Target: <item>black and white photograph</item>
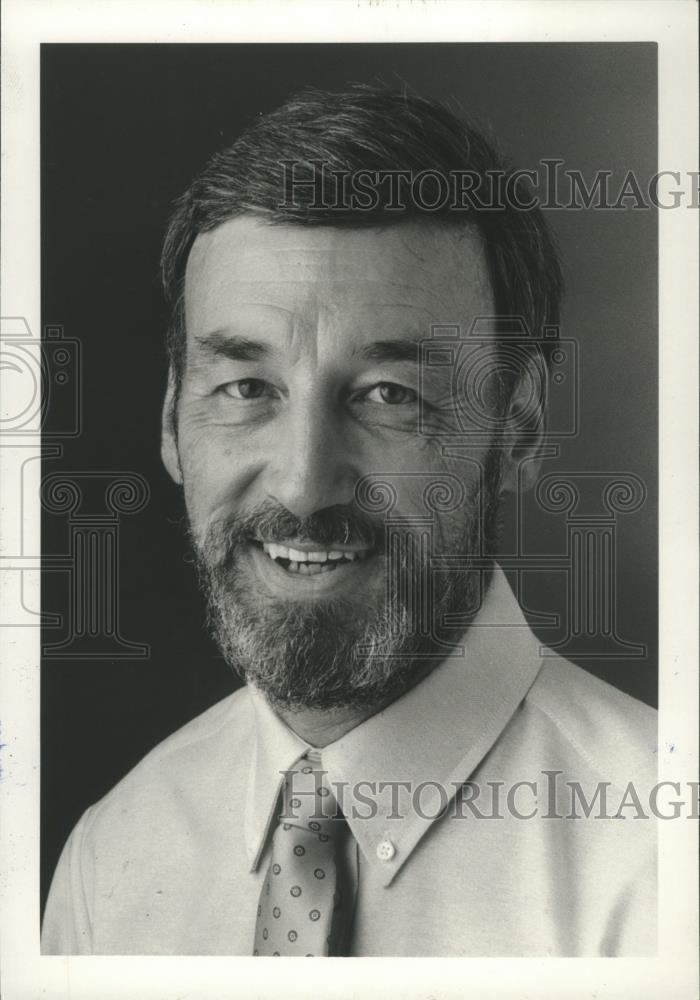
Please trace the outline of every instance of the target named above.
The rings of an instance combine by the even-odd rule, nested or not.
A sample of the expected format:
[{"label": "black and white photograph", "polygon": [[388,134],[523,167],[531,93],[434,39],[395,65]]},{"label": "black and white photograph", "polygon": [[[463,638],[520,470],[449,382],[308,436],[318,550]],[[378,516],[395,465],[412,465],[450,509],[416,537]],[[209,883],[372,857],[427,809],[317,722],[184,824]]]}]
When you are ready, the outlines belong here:
[{"label": "black and white photograph", "polygon": [[[295,4],[296,23],[275,26],[272,5],[206,5],[171,29],[114,4],[104,24],[47,19],[33,42],[15,2],[3,86],[16,144],[32,107],[32,177],[10,158],[11,184],[26,183],[27,247],[7,267],[22,201],[3,181],[2,437],[3,491],[2,631],[9,709],[0,732],[3,804],[14,817],[3,911],[8,997],[42,996],[463,996],[468,988],[483,996],[693,996],[697,981],[697,216],[697,56],[687,44],[698,13],[688,3],[649,4],[610,2],[610,30],[586,31],[585,3],[370,5],[351,9]],[[268,958],[331,959],[280,965]]]}]

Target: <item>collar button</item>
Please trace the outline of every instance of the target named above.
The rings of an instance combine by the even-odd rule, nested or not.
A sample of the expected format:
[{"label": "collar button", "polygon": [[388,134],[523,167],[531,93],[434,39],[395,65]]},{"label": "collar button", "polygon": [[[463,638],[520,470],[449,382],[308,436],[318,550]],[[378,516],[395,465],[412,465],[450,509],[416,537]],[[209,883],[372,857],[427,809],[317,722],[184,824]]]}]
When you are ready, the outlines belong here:
[{"label": "collar button", "polygon": [[376,852],[377,858],[381,861],[390,861],[394,856],[396,852],[395,847],[389,838],[386,838],[377,845]]}]

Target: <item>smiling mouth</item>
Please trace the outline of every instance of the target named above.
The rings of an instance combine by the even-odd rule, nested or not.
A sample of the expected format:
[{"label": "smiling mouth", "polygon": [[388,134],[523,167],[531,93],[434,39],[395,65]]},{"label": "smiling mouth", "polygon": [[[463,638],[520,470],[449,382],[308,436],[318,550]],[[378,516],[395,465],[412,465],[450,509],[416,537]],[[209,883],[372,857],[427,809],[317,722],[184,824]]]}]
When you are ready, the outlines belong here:
[{"label": "smiling mouth", "polygon": [[288,572],[303,575],[315,575],[332,572],[343,566],[347,566],[354,562],[367,558],[372,552],[371,548],[357,549],[341,549],[297,548],[280,544],[275,542],[255,540],[254,544],[279,566]]}]

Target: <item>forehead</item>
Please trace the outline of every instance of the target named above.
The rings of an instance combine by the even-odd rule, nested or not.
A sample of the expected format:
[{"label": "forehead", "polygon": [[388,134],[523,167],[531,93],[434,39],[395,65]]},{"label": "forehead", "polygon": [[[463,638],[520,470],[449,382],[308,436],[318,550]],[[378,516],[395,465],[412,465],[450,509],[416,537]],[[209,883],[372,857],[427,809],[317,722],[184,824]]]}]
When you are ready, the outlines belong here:
[{"label": "forehead", "polygon": [[404,223],[384,228],[351,229],[331,226],[271,225],[253,217],[237,217],[196,238],[187,264],[185,294],[187,329],[195,335],[225,326],[239,307],[258,307],[310,320],[324,312],[349,321],[363,312],[381,309],[383,313],[410,314],[420,323],[471,322],[472,317],[490,312],[491,293],[484,253],[476,231],[430,223]]}]

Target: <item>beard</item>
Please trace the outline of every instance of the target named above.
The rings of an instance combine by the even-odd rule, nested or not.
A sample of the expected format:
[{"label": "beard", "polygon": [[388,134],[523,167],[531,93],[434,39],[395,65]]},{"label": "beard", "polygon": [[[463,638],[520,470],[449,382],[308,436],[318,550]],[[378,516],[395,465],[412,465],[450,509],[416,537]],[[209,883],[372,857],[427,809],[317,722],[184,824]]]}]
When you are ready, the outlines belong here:
[{"label": "beard", "polygon": [[[411,688],[455,648],[447,637],[450,630],[442,624],[447,616],[457,616],[468,624],[478,609],[491,580],[490,558],[495,549],[501,480],[501,451],[492,447],[486,458],[482,476],[465,500],[462,528],[428,546],[412,518],[392,519],[391,524],[354,506],[328,508],[301,519],[279,504],[268,502],[240,515],[230,515],[211,524],[202,542],[197,544],[190,526],[189,535],[194,561],[207,602],[207,624],[227,663],[246,681],[262,692],[273,707],[286,710],[381,707]],[[262,596],[240,564],[244,547],[259,543],[260,538],[313,543],[323,550],[346,544],[373,549],[366,562],[384,565],[383,586],[338,598],[303,600],[279,600]],[[431,555],[462,555],[459,569],[431,573]],[[486,556],[490,563],[485,567],[471,567],[472,558]]]}]

